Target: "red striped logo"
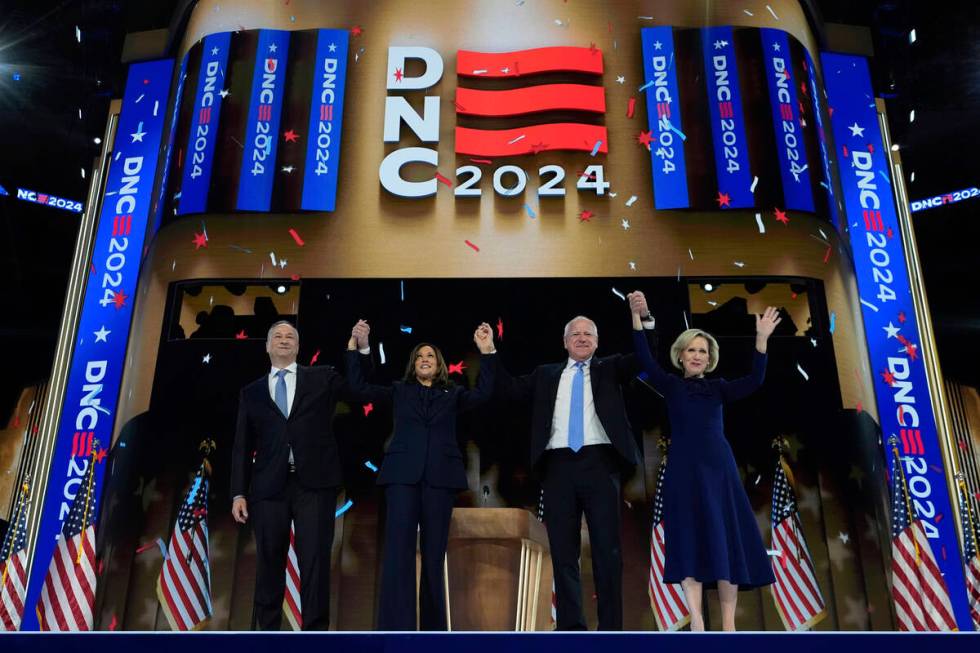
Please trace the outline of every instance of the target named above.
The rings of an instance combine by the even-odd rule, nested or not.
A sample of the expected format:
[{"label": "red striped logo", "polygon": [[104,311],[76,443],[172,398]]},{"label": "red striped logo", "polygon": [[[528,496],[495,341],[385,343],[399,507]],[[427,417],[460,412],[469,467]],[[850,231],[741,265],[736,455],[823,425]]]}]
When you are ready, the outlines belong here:
[{"label": "red striped logo", "polygon": [[322,104],[320,107],[320,121],[333,121],[333,105],[326,104]]},{"label": "red striped logo", "polygon": [[[456,96],[457,115],[484,118],[508,118],[553,112],[577,111],[594,116],[606,114],[606,106],[603,86],[594,84],[566,83],[520,85],[515,88],[489,90],[459,87]],[[455,152],[469,156],[500,157],[559,150],[608,152],[608,138],[605,126],[565,120],[508,129],[487,129],[457,126]],[[460,50],[457,54],[457,74],[459,78],[514,78],[520,81],[526,76],[545,73],[568,72],[596,75],[603,74],[603,60],[601,51],[595,48],[571,47],[550,47],[502,53],[484,53]]]},{"label": "red striped logo", "polygon": [[671,118],[671,104],[668,102],[658,102],[656,106],[657,106],[657,110],[658,120],[664,118]]},{"label": "red striped logo", "polygon": [[271,120],[272,114],[272,105],[268,104],[261,104],[258,108],[258,120],[267,122]]},{"label": "red striped logo", "polygon": [[780,107],[781,118],[784,120],[793,121],[793,112],[792,105],[783,103],[779,105]]},{"label": "red striped logo", "polygon": [[870,210],[866,209],[862,211],[865,226],[867,231],[871,231],[880,232],[884,230],[881,214],[881,210]]},{"label": "red striped logo", "polygon": [[80,456],[83,457],[91,456],[94,438],[94,431],[76,431],[73,436],[72,447],[72,457]]},{"label": "red striped logo", "polygon": [[132,217],[131,213],[126,215],[118,215],[113,217],[113,223],[112,236],[125,236],[130,235],[132,223]]},{"label": "red striped logo", "polygon": [[723,119],[728,119],[734,117],[733,107],[731,102],[726,101],[726,102],[718,102],[720,117]]},{"label": "red striped logo", "polygon": [[924,455],[924,448],[921,436],[921,430],[917,429],[908,429],[902,428],[900,432],[904,454],[920,455]]},{"label": "red striped logo", "polygon": [[211,112],[211,107],[205,107],[199,110],[199,118],[198,120],[199,124],[207,124],[210,122]]}]

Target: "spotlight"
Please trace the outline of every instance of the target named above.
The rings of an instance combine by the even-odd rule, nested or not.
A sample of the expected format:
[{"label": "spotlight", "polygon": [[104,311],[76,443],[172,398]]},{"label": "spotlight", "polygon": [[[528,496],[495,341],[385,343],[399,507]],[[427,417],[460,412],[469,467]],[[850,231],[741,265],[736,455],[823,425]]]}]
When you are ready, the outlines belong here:
[{"label": "spotlight", "polygon": [[95,137],[93,140],[93,141],[96,145],[100,145],[102,143],[102,139],[99,137]]},{"label": "spotlight", "polygon": [[85,179],[86,177],[85,169],[81,167],[80,171],[82,179]]},{"label": "spotlight", "polygon": [[701,288],[706,292],[710,292],[709,293],[714,291],[716,287],[712,283],[708,282],[705,282],[701,284]]},{"label": "spotlight", "polygon": [[917,39],[916,31],[917,30],[913,28],[909,33],[909,42],[910,44],[915,43]]},{"label": "spotlight", "polygon": [[909,121],[910,123],[914,122],[915,118],[915,110],[913,109],[914,110],[910,110],[909,117]]},{"label": "spotlight", "polygon": [[285,294],[287,290],[286,286],[284,285],[278,285],[275,290],[279,294]]},{"label": "spotlight", "polygon": [[13,72],[12,77],[13,81],[20,81],[21,79],[21,74],[18,72]]},{"label": "spotlight", "polygon": [[893,151],[899,151],[899,146],[896,142],[895,144],[892,144],[891,149]]}]

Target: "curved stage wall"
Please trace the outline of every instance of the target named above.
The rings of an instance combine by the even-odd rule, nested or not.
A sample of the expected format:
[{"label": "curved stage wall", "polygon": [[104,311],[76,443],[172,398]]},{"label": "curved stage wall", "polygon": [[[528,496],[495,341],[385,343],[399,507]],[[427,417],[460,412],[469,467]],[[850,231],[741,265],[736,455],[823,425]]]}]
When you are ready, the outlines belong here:
[{"label": "curved stage wall", "polygon": [[[545,341],[535,328],[557,329],[576,311],[599,315],[606,342],[625,346],[625,308],[611,290],[652,292],[666,341],[687,322],[725,325],[698,284],[708,279],[732,289],[767,281],[771,288],[754,300],[749,290],[734,292],[736,321],[767,297],[807,317],[787,334],[770,401],[784,402],[761,447],[749,434],[762,403],[734,415],[737,455],[764,533],[769,530],[770,437],[788,435],[804,524],[829,612],[819,629],[891,630],[895,625],[888,589],[888,504],[875,391],[852,256],[845,234],[858,220],[845,209],[816,44],[800,3],[774,1],[754,14],[733,3],[689,2],[526,3],[393,0],[373,3],[269,2],[197,2],[178,50],[154,192],[156,200],[139,278],[110,456],[115,461],[100,520],[103,568],[96,608],[97,628],[166,629],[153,588],[160,557],[141,545],[167,536],[201,436],[226,437],[232,426],[220,421],[237,387],[216,390],[208,384],[250,379],[264,372],[262,340],[206,342],[172,337],[188,288],[234,282],[298,287],[299,306],[278,311],[298,316],[304,336],[301,363],[323,348],[325,361],[333,361],[358,310],[371,311],[379,333],[398,339],[395,304],[424,291],[430,303],[412,313],[419,332],[444,337],[433,325],[439,311],[458,311],[467,322],[507,314],[506,325],[521,324],[500,349],[521,351],[519,340],[552,348],[524,350],[517,368],[560,356],[557,337]],[[357,501],[337,522],[332,627],[346,630],[371,629],[376,605],[380,501],[363,469],[347,490]],[[649,519],[664,418],[655,412],[638,416],[646,465],[624,489],[625,613],[627,629],[655,629],[647,594]],[[215,629],[247,629],[255,566],[250,534],[238,532],[228,514],[220,441],[211,506]],[[520,465],[496,467],[473,423],[471,487],[460,505],[481,505],[479,486],[493,486],[491,505],[534,508],[535,486]],[[768,591],[740,601],[739,628],[782,630]],[[179,416],[181,384],[216,402],[206,430]],[[562,299],[556,310],[527,309],[543,322],[521,322],[516,298],[528,291]],[[512,71],[506,56],[470,55],[565,47],[574,49],[542,58],[520,54]],[[358,406],[337,418],[353,433],[362,428],[383,440],[385,428],[356,422]],[[200,366],[199,355],[236,359],[223,378]],[[786,68],[774,69],[762,52],[774,43],[787,49]],[[543,196],[538,189],[556,176],[565,195]],[[662,71],[653,54],[669,40],[673,53]],[[541,95],[522,90],[533,82],[566,85]],[[742,332],[732,332],[728,351],[746,351]],[[477,133],[487,129],[515,129],[502,141]],[[778,112],[800,131],[788,140]],[[591,583],[587,551],[582,561],[587,593]],[[191,399],[193,415],[206,415],[209,407]],[[347,58],[328,64],[333,45]],[[461,298],[476,291],[492,305]],[[526,190],[507,194],[524,174]],[[518,480],[500,481],[501,468]],[[174,147],[165,150],[172,124]]]}]

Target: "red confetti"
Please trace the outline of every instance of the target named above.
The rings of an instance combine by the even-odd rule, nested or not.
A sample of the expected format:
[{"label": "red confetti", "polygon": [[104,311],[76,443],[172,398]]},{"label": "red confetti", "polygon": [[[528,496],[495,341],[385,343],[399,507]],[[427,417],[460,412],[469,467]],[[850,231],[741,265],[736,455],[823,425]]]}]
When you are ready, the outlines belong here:
[{"label": "red confetti", "polygon": [[905,348],[906,353],[912,361],[917,360],[918,356],[917,346],[913,344],[909,343]]},{"label": "red confetti", "polygon": [[874,148],[873,144],[869,143],[867,146],[868,151],[873,154],[874,150]]},{"label": "red confetti", "polygon": [[395,81],[400,82],[402,81],[403,77],[403,73],[401,69],[402,68],[396,68],[394,73],[393,75],[395,79]]},{"label": "red confetti", "polygon": [[299,274],[292,274],[290,278],[294,281],[298,281],[301,278]]},{"label": "red confetti", "polygon": [[863,407],[862,402],[858,401],[856,407],[857,414],[863,412]]},{"label": "red confetti", "polygon": [[635,97],[630,97],[628,101],[627,118],[633,118],[634,116],[636,100]]},{"label": "red confetti", "polygon": [[452,187],[453,185],[452,181],[447,178],[437,171],[435,176],[438,181],[448,186],[448,187]]},{"label": "red confetti", "polygon": [[125,306],[125,300],[129,298],[121,289],[120,291],[114,294],[113,301],[114,306],[118,310]]},{"label": "red confetti", "polygon": [[100,558],[97,561],[97,575],[101,575],[104,568],[104,560]]},{"label": "red confetti", "polygon": [[318,349],[314,354],[311,359],[309,365],[312,366],[316,363],[320,354],[320,350]]},{"label": "red confetti", "polygon": [[470,241],[468,240],[465,240],[464,243],[475,251],[478,252],[480,251],[479,247]]},{"label": "red confetti", "polygon": [[882,372],[881,375],[885,383],[890,386],[894,386],[895,381],[894,374],[889,370],[885,370],[887,371]]},{"label": "red confetti", "polygon": [[118,621],[117,616],[113,613],[111,621],[108,627],[109,632],[110,631],[115,631],[118,625]]},{"label": "red confetti", "polygon": [[774,208],[776,221],[784,224],[788,224],[790,220],[789,219],[784,211],[783,211],[778,208]]},{"label": "red confetti", "polygon": [[907,319],[905,314],[904,311],[902,311],[898,313],[898,315],[897,319],[898,319],[900,323],[904,323]]},{"label": "red confetti", "polygon": [[32,435],[36,435],[37,434],[39,430],[39,426],[36,424],[32,426],[31,431]]},{"label": "red confetti", "polygon": [[155,541],[139,546],[136,550],[136,554],[140,554],[152,548],[156,548],[156,542]]},{"label": "red confetti", "polygon": [[595,214],[591,211],[583,210],[579,215],[580,222],[589,222]]},{"label": "red confetti", "polygon": [[108,449],[102,448],[95,455],[95,461],[101,464],[107,454]]},{"label": "red confetti", "polygon": [[826,250],[825,254],[823,258],[823,262],[826,264],[828,262],[832,249],[829,245]]},{"label": "red confetti", "polygon": [[450,363],[448,367],[448,374],[462,374],[463,370],[467,368],[464,361],[461,361],[457,363]]},{"label": "red confetti", "polygon": [[208,246],[208,240],[205,234],[196,232],[193,241],[196,250],[202,247],[207,248]]},{"label": "red confetti", "polygon": [[292,129],[284,132],[283,136],[286,142],[297,142],[299,134]]},{"label": "red confetti", "polygon": [[938,513],[934,518],[934,522],[937,523],[938,523],[942,520],[943,516],[943,514],[942,513]]},{"label": "red confetti", "polygon": [[798,296],[797,293],[793,292],[791,292],[791,299],[796,300]]},{"label": "red confetti", "polygon": [[893,238],[894,234],[892,227],[888,227],[886,231],[886,234],[889,239]]},{"label": "red confetti", "polygon": [[724,207],[730,207],[730,197],[727,193],[723,193],[719,191],[718,196],[716,199],[719,205],[719,208]]},{"label": "red confetti", "polygon": [[966,450],[967,446],[965,441],[961,440],[958,440],[957,443],[960,449],[965,450]]},{"label": "red confetti", "polygon": [[350,32],[352,36],[356,37],[360,37],[362,35],[363,31],[363,30],[360,25],[356,25],[351,28]]},{"label": "red confetti", "polygon": [[654,140],[653,136],[651,131],[641,131],[636,137],[637,142],[642,145],[649,149],[650,149],[650,145]]},{"label": "red confetti", "polygon": [[474,163],[491,165],[493,163],[492,160],[488,159],[484,159],[470,158],[470,161]]},{"label": "red confetti", "polygon": [[374,409],[373,403],[368,403],[363,406],[363,408],[364,416],[367,417]]},{"label": "red confetti", "polygon": [[941,554],[944,561],[948,558],[947,557],[945,546],[943,546],[945,545],[941,546]]},{"label": "red confetti", "polygon": [[96,274],[96,270],[94,264],[95,263],[90,263],[90,273],[92,274]]},{"label": "red confetti", "polygon": [[243,329],[235,335],[235,339],[238,340],[244,340],[248,338],[246,331]]},{"label": "red confetti", "polygon": [[848,158],[849,156],[849,151],[847,146],[845,144],[843,147],[843,157]]},{"label": "red confetti", "polygon": [[497,330],[497,334],[498,340],[502,340],[504,336],[504,325],[502,319],[498,317],[498,321],[496,326]]},{"label": "red confetti", "polygon": [[828,110],[829,116],[830,117],[832,118],[834,111],[834,107],[832,106],[828,106]]},{"label": "red confetti", "polygon": [[302,247],[306,244],[293,227],[288,230],[288,231],[298,246]]}]

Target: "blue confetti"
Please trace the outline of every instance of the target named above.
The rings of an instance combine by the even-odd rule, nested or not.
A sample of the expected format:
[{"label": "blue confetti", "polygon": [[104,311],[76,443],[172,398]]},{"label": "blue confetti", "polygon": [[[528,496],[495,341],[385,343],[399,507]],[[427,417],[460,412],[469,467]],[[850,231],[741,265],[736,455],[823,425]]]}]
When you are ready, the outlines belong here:
[{"label": "blue confetti", "polygon": [[835,331],[836,325],[836,313],[832,312],[830,314],[830,320],[829,331],[832,335]]},{"label": "blue confetti", "polygon": [[377,472],[378,470],[377,466],[373,464],[370,460],[366,460],[365,462],[364,460],[364,465],[369,469],[374,472]]},{"label": "blue confetti", "polygon": [[887,174],[883,170],[879,169],[878,171],[879,173],[885,181],[886,183],[890,184],[890,179]]},{"label": "blue confetti", "polygon": [[668,118],[668,124],[671,130],[672,131],[677,134],[682,141],[686,141],[686,135],[680,130],[671,123]]},{"label": "blue confetti", "polygon": [[600,148],[602,144],[602,140],[597,140],[593,147],[592,151],[591,152],[591,156],[595,157]]},{"label": "blue confetti", "polygon": [[167,549],[164,543],[162,538],[156,538],[156,542],[161,552],[162,556],[164,560],[169,560],[169,555]]},{"label": "blue confetti", "polygon": [[638,88],[638,92],[642,92],[653,85],[655,83],[651,80],[646,83]]},{"label": "blue confetti", "polygon": [[353,504],[352,500],[348,499],[346,503],[335,511],[335,518],[339,517],[351,508]]},{"label": "blue confetti", "polygon": [[12,77],[13,81],[19,81],[21,80],[21,76],[19,72],[13,72]]},{"label": "blue confetti", "polygon": [[400,326],[400,331],[404,333],[411,334],[412,332],[412,327],[403,325]]},{"label": "blue confetti", "polygon": [[400,282],[400,297],[401,301],[404,301],[405,297],[404,285],[404,281],[402,279]]},{"label": "blue confetti", "polygon": [[530,218],[535,219],[536,215],[531,206],[527,203],[525,203],[524,206]]}]

